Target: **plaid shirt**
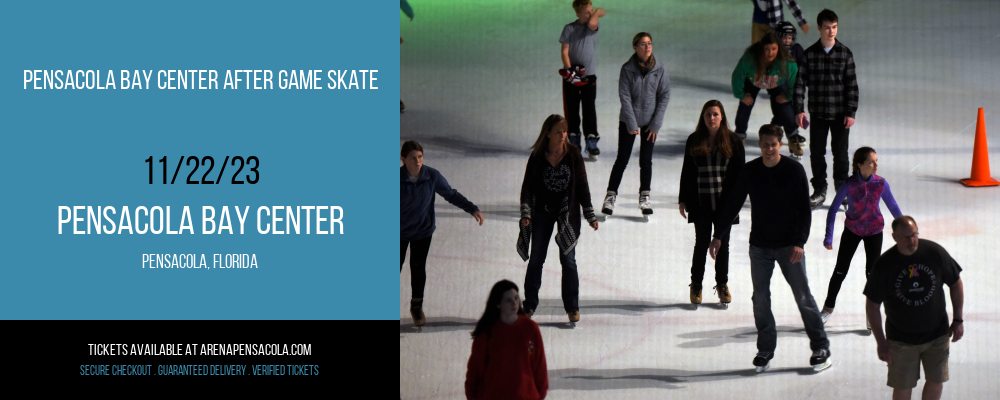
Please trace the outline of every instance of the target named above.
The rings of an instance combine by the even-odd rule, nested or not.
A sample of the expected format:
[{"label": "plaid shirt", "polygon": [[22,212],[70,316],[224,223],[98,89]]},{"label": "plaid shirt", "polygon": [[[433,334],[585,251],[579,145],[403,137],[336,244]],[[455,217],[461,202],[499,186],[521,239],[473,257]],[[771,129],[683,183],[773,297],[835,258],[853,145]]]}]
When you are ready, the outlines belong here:
[{"label": "plaid shirt", "polygon": [[787,4],[799,26],[805,25],[808,22],[803,18],[801,10],[794,0],[755,0],[758,7],[766,13],[768,20],[769,27],[776,28],[778,24],[784,20],[783,11],[781,1],[783,1]]},{"label": "plaid shirt", "polygon": [[799,67],[794,90],[794,104],[796,114],[803,113],[806,88],[810,89],[808,109],[811,118],[834,119],[840,117],[849,117],[854,118],[858,107],[859,92],[854,61],[851,51],[838,40],[828,54],[824,50],[820,41],[806,49],[804,55],[805,62]]}]

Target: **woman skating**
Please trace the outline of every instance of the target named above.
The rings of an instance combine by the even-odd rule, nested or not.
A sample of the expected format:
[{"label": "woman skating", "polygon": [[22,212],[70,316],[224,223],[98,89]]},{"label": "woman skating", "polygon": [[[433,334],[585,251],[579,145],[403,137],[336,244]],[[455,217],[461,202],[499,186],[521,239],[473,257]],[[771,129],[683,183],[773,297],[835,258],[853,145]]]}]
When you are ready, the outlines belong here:
[{"label": "woman skating", "polygon": [[618,144],[618,153],[611,172],[606,196],[603,203],[602,213],[609,215],[613,213],[618,189],[630,157],[636,136],[640,136],[640,170],[639,207],[644,218],[648,218],[653,212],[649,199],[652,170],[651,162],[654,143],[663,121],[670,95],[670,85],[668,76],[662,61],[658,61],[652,53],[653,42],[649,33],[641,32],[634,37],[632,43],[635,53],[621,68],[619,84],[619,93],[621,104]]},{"label": "woman skating", "polygon": [[469,359],[465,387],[466,397],[470,400],[515,400],[544,399],[548,390],[547,369],[543,343],[537,324],[526,316],[521,306],[517,285],[507,279],[494,284],[487,301],[486,308],[472,333],[473,341],[472,352]]},{"label": "woman skating", "polygon": [[400,221],[401,225],[401,247],[400,254],[401,260],[400,273],[405,259],[406,251],[410,244],[411,290],[412,288],[411,315],[414,323],[417,327],[424,325],[425,321],[422,305],[426,276],[425,267],[432,236],[436,227],[435,222],[434,205],[435,193],[440,194],[445,200],[469,213],[482,225],[483,217],[478,208],[455,189],[451,188],[445,178],[435,169],[423,165],[423,150],[421,145],[415,141],[406,141],[401,148],[401,159],[404,165],[400,167],[401,177],[400,199],[401,203]]},{"label": "woman skating", "polygon": [[[712,239],[712,226],[717,213],[721,212],[728,193],[745,162],[745,152],[741,139],[730,130],[723,106],[718,100],[709,100],[703,107],[695,132],[689,136],[686,143],[680,181],[679,204],[679,213],[695,226],[696,238],[691,270],[690,301],[695,304],[702,303],[702,283],[704,276],[707,251]],[[729,259],[728,237],[723,241],[715,260],[715,287],[721,303],[726,304],[732,302],[728,286],[728,265]],[[740,220],[737,216],[734,224]]]},{"label": "woman skating", "polygon": [[[559,250],[559,260],[562,267],[562,296],[565,310],[573,323],[579,321],[579,281],[575,256],[575,248],[580,235],[582,207],[583,216],[595,231],[598,225],[591,200],[585,167],[579,148],[567,144],[567,122],[562,116],[553,114],[545,120],[528,162],[520,194],[521,230],[517,245],[517,249],[522,258],[529,261],[525,279],[526,296],[524,305],[528,316],[532,315],[539,303],[538,296],[542,275],[542,269],[554,227],[556,231],[555,240]],[[527,250],[530,242],[530,256]]]},{"label": "woman skating", "polygon": [[891,193],[888,181],[877,175],[878,159],[875,150],[870,147],[861,147],[855,151],[852,161],[853,173],[839,188],[828,212],[824,245],[828,250],[832,250],[832,238],[837,212],[846,197],[848,207],[845,216],[845,228],[842,234],[835,269],[829,284],[828,295],[821,316],[825,324],[834,310],[837,297],[859,243],[863,241],[866,255],[866,276],[870,273],[881,252],[883,237],[884,220],[879,207],[879,200],[884,201],[894,218],[901,216],[901,212]]},{"label": "woman skating", "polygon": [[732,88],[734,96],[740,100],[735,121],[736,133],[740,138],[745,139],[749,120],[757,95],[762,88],[768,91],[773,116],[771,123],[781,126],[788,135],[789,151],[794,159],[799,160],[803,153],[800,145],[806,141],[801,135],[790,135],[798,130],[791,101],[797,70],[797,65],[782,42],[778,40],[774,32],[766,33],[760,41],[748,47],[732,73]]}]

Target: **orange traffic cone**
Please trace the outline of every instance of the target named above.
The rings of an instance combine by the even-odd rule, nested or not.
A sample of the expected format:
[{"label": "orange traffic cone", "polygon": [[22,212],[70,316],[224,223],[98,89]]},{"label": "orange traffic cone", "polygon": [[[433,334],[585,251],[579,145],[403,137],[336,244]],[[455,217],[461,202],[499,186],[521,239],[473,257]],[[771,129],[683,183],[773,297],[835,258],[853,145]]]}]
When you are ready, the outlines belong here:
[{"label": "orange traffic cone", "polygon": [[988,155],[988,150],[984,118],[984,112],[983,108],[979,108],[977,125],[971,171],[971,178],[959,180],[965,185],[971,187],[992,186],[1000,185],[1000,182],[990,177],[990,169]]}]

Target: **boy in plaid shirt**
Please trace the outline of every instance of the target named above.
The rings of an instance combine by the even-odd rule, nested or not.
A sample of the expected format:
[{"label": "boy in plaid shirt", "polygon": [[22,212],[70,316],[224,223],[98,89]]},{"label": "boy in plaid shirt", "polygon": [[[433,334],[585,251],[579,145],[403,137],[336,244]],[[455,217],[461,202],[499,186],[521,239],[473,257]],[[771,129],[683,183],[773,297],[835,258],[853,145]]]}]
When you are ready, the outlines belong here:
[{"label": "boy in plaid shirt", "polygon": [[794,88],[794,103],[797,124],[804,129],[805,112],[804,107],[806,90],[809,90],[810,136],[811,163],[813,175],[811,181],[814,191],[809,200],[814,209],[823,205],[827,189],[826,172],[826,152],[827,132],[830,133],[831,149],[834,157],[833,172],[834,185],[836,189],[847,179],[850,166],[848,151],[849,128],[854,124],[854,119],[858,106],[859,93],[853,56],[850,50],[836,39],[838,18],[832,10],[824,9],[817,18],[821,39],[804,51],[804,63],[800,64]]}]

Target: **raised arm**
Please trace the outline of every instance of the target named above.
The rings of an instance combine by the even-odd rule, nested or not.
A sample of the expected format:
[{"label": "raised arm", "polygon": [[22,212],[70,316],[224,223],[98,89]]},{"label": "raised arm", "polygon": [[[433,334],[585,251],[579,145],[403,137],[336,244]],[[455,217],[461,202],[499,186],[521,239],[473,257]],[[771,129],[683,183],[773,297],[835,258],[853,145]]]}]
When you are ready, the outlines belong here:
[{"label": "raised arm", "polygon": [[594,10],[588,23],[588,28],[592,31],[597,31],[599,26],[598,19],[602,17],[606,14],[604,10],[600,8]]}]

